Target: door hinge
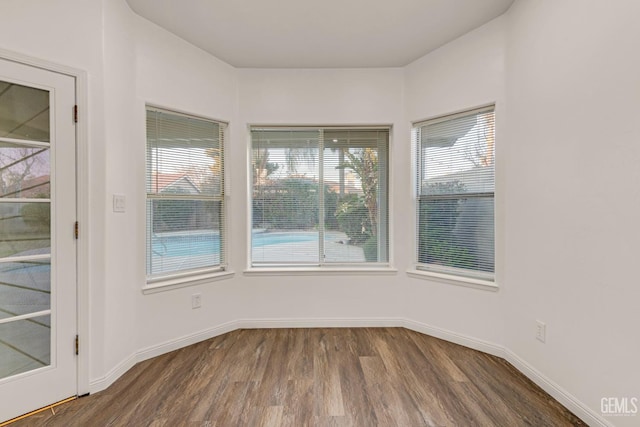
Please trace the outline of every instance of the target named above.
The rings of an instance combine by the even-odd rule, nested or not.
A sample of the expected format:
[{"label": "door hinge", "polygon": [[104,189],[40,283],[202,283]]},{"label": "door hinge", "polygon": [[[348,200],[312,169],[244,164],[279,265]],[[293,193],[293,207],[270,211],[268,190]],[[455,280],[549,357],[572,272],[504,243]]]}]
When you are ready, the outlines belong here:
[{"label": "door hinge", "polygon": [[73,110],[73,119],[74,123],[78,123],[78,106],[76,105],[74,105]]},{"label": "door hinge", "polygon": [[77,220],[74,225],[74,235],[75,239],[78,239],[79,237],[79,224]]},{"label": "door hinge", "polygon": [[76,335],[75,340],[75,355],[78,355],[79,353],[79,337],[80,336]]}]

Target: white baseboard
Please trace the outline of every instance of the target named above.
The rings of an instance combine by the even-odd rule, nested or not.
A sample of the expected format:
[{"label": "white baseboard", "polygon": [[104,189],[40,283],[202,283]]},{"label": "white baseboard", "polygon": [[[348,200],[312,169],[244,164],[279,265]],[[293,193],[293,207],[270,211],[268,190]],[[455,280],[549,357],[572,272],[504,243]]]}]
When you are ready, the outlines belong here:
[{"label": "white baseboard", "polygon": [[606,420],[600,415],[585,405],[569,393],[556,383],[541,373],[513,352],[507,349],[505,359],[521,372],[577,416],[590,426],[615,427],[610,422]]},{"label": "white baseboard", "polygon": [[117,379],[139,362],[191,345],[238,329],[237,321],[233,321],[195,333],[186,335],[160,344],[148,347],[138,351],[121,362],[104,376],[89,382],[89,393],[92,394],[104,390],[114,383]]},{"label": "white baseboard", "polygon": [[406,328],[420,333],[438,338],[476,350],[499,357],[504,358],[505,354],[505,349],[501,346],[482,340],[457,333],[448,330],[407,319],[405,319],[402,326]]},{"label": "white baseboard", "polygon": [[104,376],[94,380],[90,380],[89,385],[89,393],[93,394],[106,389],[130,369],[137,363],[136,354],[132,354],[127,358],[122,361],[113,368]]},{"label": "white baseboard", "polygon": [[300,328],[343,327],[402,327],[499,357],[504,358],[521,372],[585,422],[591,426],[614,427],[607,421],[557,384],[538,371],[513,352],[499,345],[444,329],[408,319],[396,318],[293,318],[281,318],[279,319],[240,319],[226,323],[140,350],[117,365],[104,376],[89,383],[90,393],[96,393],[107,388],[137,363],[238,329]]},{"label": "white baseboard", "polygon": [[140,350],[136,353],[136,362],[140,362],[187,346],[192,345],[197,343],[238,329],[238,321],[232,321],[218,325],[218,326],[180,337],[176,339],[166,341],[163,343],[148,347],[144,349]]},{"label": "white baseboard", "polygon": [[405,321],[400,318],[307,318],[302,318],[298,319],[292,318],[282,318],[280,319],[246,319],[238,320],[238,329],[286,328],[312,328],[369,327],[402,327]]}]

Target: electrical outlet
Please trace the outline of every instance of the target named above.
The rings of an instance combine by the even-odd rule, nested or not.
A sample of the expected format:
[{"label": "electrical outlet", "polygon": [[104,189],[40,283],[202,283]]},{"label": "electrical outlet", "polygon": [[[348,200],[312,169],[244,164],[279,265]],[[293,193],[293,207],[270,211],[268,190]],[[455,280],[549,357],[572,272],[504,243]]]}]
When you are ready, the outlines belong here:
[{"label": "electrical outlet", "polygon": [[202,303],[202,299],[201,294],[193,294],[191,298],[192,300],[192,309],[200,308]]},{"label": "electrical outlet", "polygon": [[118,213],[124,213],[126,210],[126,199],[125,195],[119,194],[113,194],[113,212]]},{"label": "electrical outlet", "polygon": [[536,320],[536,329],[535,338],[544,343],[546,342],[546,325],[543,321]]}]

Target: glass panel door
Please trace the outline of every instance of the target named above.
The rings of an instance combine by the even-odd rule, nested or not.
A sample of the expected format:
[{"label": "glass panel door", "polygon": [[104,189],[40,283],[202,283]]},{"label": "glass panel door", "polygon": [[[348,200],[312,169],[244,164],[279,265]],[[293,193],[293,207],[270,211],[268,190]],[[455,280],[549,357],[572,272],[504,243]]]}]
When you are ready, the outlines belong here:
[{"label": "glass panel door", "polygon": [[51,319],[51,288],[50,284],[51,236],[50,182],[51,178],[50,156],[49,91],[1,81],[0,83],[0,379],[50,365]]},{"label": "glass panel door", "polygon": [[77,394],[77,365],[74,342],[77,333],[76,244],[73,234],[76,212],[75,126],[71,117],[75,101],[75,77],[0,58],[0,423]]}]

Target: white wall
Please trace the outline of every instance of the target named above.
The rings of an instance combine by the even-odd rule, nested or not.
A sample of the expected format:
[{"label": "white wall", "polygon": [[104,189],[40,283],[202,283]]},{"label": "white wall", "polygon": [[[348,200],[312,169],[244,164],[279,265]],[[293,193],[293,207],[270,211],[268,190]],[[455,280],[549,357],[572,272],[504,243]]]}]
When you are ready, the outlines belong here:
[{"label": "white wall", "polygon": [[[233,142],[231,164],[240,166],[233,169],[232,183],[235,201],[230,206],[243,230],[234,241],[234,267],[241,272],[246,267],[247,247],[246,242],[249,206],[246,196],[248,152],[247,126],[251,124],[324,125],[354,124],[359,125],[394,125],[391,144],[392,170],[402,172],[408,154],[402,118],[402,69],[304,69],[294,70],[264,69],[239,69],[238,73],[240,114],[237,135]],[[401,315],[403,272],[392,275],[350,275],[276,276],[242,277],[235,283],[243,293],[242,318],[257,319],[333,319],[370,320],[395,318]],[[407,193],[404,180],[394,176],[391,183],[393,194]],[[399,210],[391,201],[391,217],[395,219]]]},{"label": "white wall", "polygon": [[[135,222],[131,221],[137,213],[135,200],[143,195],[133,178],[140,165],[132,154],[134,120],[134,106],[131,95],[135,90],[135,35],[132,29],[132,17],[126,4],[120,1],[105,1],[103,10],[104,36],[104,89],[105,156],[103,160],[106,164],[104,200],[105,211],[104,228],[105,234],[103,244],[107,254],[104,273],[106,288],[102,300],[105,306],[103,321],[104,325],[102,337],[104,343],[102,372],[116,366],[136,349],[136,336],[131,326],[136,324],[136,297],[138,292],[132,279],[139,263],[143,262],[134,249],[136,245],[132,244],[131,237],[136,235]],[[112,212],[112,197],[114,193],[126,195],[128,201],[126,214]]]},{"label": "white wall", "polygon": [[[504,243],[503,211],[504,201],[505,174],[502,167],[507,139],[503,137],[504,128],[501,116],[505,110],[504,93],[505,28],[507,19],[503,16],[465,35],[407,66],[405,72],[406,119],[409,123],[490,104],[496,104],[496,216],[496,283],[502,287],[508,287],[503,274],[505,262],[503,255]],[[502,293],[456,286],[432,280],[408,278],[406,289],[406,305],[404,316],[412,320],[494,344],[502,343],[504,323],[502,311]],[[416,257],[413,252],[406,250],[403,259],[412,260]],[[412,242],[413,227],[405,241]],[[408,144],[409,134],[402,139]],[[416,221],[412,218],[407,221],[410,225]],[[414,200],[404,206],[414,206]],[[411,164],[408,156],[404,164]],[[405,168],[407,174],[410,168]]]},{"label": "white wall", "polygon": [[[138,351],[191,334],[213,328],[237,318],[238,302],[238,292],[233,279],[220,281],[204,285],[145,295],[141,294],[140,289],[145,281],[145,207],[144,203],[145,161],[145,103],[203,116],[235,124],[237,120],[237,74],[235,69],[151,23],[135,15],[133,24],[136,31],[136,62],[135,90],[131,95],[134,108],[135,128],[128,144],[133,150],[128,152],[138,166],[128,180],[137,183],[138,195],[135,199],[136,212],[131,218],[136,238],[130,255],[137,257],[136,268],[129,280],[131,286],[137,293],[137,321],[135,330]],[[191,297],[192,293],[200,293],[202,297],[202,308],[197,310],[191,309]],[[228,147],[232,156],[236,141],[230,128]],[[231,201],[242,196],[239,189],[238,194],[231,194]],[[232,233],[243,232],[232,223]],[[235,162],[229,164],[244,165],[241,161]]]},{"label": "white wall", "polygon": [[[640,239],[640,198],[638,194],[640,151],[637,126],[640,115],[640,25],[640,3],[633,0],[606,2],[596,0],[554,1],[517,1],[508,13],[507,88],[507,182],[505,280],[505,346],[599,414],[601,397],[640,397],[640,341],[638,337],[640,289],[637,278],[637,243]],[[547,344],[542,344],[532,339],[535,319],[547,322]],[[637,417],[608,418],[620,426],[639,425]]]}]

